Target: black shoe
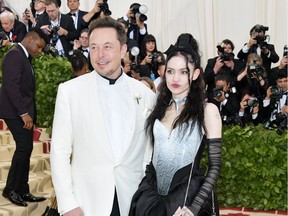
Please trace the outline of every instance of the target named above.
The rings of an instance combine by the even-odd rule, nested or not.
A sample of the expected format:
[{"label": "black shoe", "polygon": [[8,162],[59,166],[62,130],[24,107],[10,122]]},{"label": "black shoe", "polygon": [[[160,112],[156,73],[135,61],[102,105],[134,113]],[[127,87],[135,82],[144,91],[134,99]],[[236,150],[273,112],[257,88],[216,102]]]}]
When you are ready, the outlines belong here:
[{"label": "black shoe", "polygon": [[3,197],[7,198],[12,203],[19,206],[25,206],[23,207],[27,206],[27,204],[20,196],[20,195],[13,190],[12,190],[7,193],[2,192],[4,193],[2,193]]},{"label": "black shoe", "polygon": [[46,200],[46,198],[44,197],[37,197],[33,195],[30,193],[25,193],[27,194],[22,194],[20,195],[23,200],[27,202],[40,202]]}]

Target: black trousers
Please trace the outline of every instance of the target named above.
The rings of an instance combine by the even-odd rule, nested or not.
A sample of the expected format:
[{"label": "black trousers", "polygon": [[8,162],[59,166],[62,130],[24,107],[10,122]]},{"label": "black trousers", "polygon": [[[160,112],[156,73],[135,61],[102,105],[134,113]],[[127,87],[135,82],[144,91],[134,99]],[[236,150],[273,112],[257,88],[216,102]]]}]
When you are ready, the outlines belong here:
[{"label": "black trousers", "polygon": [[110,216],[120,216],[120,212],[119,208],[117,194],[116,189],[115,187],[115,191],[113,205],[112,210]]},{"label": "black trousers", "polygon": [[29,130],[23,128],[24,123],[21,118],[18,119],[4,119],[8,127],[11,132],[16,143],[16,148],[12,160],[7,179],[5,189],[4,187],[4,192],[9,192],[10,190],[14,190],[20,194],[29,193],[29,186],[28,182],[29,180],[30,158],[33,148],[33,129]]}]

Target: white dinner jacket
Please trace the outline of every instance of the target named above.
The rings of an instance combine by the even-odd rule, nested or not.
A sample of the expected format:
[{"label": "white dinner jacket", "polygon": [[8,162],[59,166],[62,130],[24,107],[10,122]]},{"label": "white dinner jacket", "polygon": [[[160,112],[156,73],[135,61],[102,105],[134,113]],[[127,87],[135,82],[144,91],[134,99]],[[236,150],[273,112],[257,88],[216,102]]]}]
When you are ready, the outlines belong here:
[{"label": "white dinner jacket", "polygon": [[[94,71],[59,85],[55,108],[51,148],[51,168],[52,178],[58,202],[58,209],[61,215],[79,206],[84,210],[84,216],[109,216],[112,208],[115,187],[116,187],[120,211],[121,215],[125,216],[128,215],[131,199],[139,184],[143,176],[143,170],[144,154],[151,146],[147,146],[148,140],[144,130],[144,126],[146,118],[150,110],[152,110],[155,100],[155,94],[148,88],[140,82],[123,74],[123,79],[129,86],[129,92],[131,99],[129,103],[130,111],[123,115],[133,115],[132,126],[131,131],[123,131],[123,133],[130,133],[128,136],[130,141],[121,160],[116,164],[114,161],[112,150],[108,140],[109,132],[105,130],[104,124],[104,120],[101,114],[106,111],[101,109],[98,102],[104,95],[100,93],[97,84],[97,79],[104,79],[99,74]],[[151,148],[149,152],[146,156],[146,164],[150,159]],[[117,105],[110,104],[116,108],[117,110]]]}]

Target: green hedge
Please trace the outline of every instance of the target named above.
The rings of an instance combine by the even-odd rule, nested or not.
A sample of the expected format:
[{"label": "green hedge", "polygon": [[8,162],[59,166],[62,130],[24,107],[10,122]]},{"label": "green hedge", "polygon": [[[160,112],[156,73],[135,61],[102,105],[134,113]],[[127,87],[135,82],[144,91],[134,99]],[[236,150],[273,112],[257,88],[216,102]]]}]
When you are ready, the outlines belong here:
[{"label": "green hedge", "polygon": [[[241,128],[237,126],[223,128],[222,167],[221,175],[217,183],[218,200],[221,207],[245,207],[260,210],[287,210],[287,132],[280,136],[274,131],[266,130],[260,125],[256,127],[250,126],[245,128]],[[65,59],[45,55],[41,55],[33,61],[36,77],[36,99],[38,114],[38,126],[52,129],[52,124],[57,86],[61,83],[71,78],[72,76],[70,63]],[[7,49],[0,50],[0,62],[4,54]],[[0,72],[0,83],[1,77],[2,72]]]},{"label": "green hedge", "polygon": [[250,125],[245,128],[241,128],[237,126],[229,127],[224,127],[223,132],[222,163],[222,168],[221,175],[217,183],[218,198],[221,207],[246,207],[258,210],[287,210],[287,140],[288,136],[287,131],[280,136],[273,130],[265,130],[261,124],[256,127]]}]

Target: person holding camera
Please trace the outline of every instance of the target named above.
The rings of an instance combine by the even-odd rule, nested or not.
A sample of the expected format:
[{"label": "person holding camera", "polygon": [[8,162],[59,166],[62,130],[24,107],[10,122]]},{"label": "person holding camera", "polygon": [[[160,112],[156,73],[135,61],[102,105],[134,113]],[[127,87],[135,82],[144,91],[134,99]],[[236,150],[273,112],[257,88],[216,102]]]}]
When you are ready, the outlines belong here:
[{"label": "person holding camera", "polygon": [[276,81],[277,85],[270,86],[267,90],[266,96],[263,102],[263,104],[264,110],[266,115],[265,116],[267,120],[264,125],[265,128],[269,129],[274,127],[278,127],[277,133],[282,134],[283,130],[287,128],[288,104],[288,100],[287,96],[288,92],[288,79],[287,70],[283,69],[280,69],[277,74],[277,79]]},{"label": "person holding camera", "polygon": [[[206,91],[208,95],[212,94],[213,90],[215,87],[215,78],[219,71],[226,72],[226,74],[230,76],[230,79],[231,83],[235,83],[237,76],[238,75],[240,71],[242,71],[246,64],[242,61],[234,58],[234,45],[232,41],[228,39],[226,39],[221,42],[221,44],[217,46],[217,50],[218,56],[215,57],[208,60],[206,67],[204,71],[204,78],[206,85]],[[221,70],[223,68],[226,70]]]},{"label": "person holding camera", "polygon": [[137,41],[138,45],[138,47],[141,47],[141,45],[143,42],[144,38],[148,33],[147,24],[144,22],[147,20],[147,16],[143,13],[146,13],[147,9],[148,8],[144,5],[140,5],[139,3],[134,3],[132,4],[131,4],[128,11],[126,15],[122,17],[125,20],[129,23],[128,28],[127,37],[128,37]]},{"label": "person holding camera", "polygon": [[109,9],[108,0],[96,0],[95,6],[87,13],[83,16],[83,20],[86,24],[86,28],[88,28],[89,24],[94,20],[100,17],[110,16],[112,13]]},{"label": "person holding camera", "polygon": [[146,65],[149,67],[150,71],[150,77],[152,80],[153,81],[160,76],[158,73],[159,66],[165,64],[165,59],[163,54],[161,53],[163,52],[158,51],[157,46],[156,40],[154,36],[150,34],[147,34],[144,39],[141,47],[139,56],[138,61],[140,65]]},{"label": "person holding camera", "polygon": [[268,44],[270,37],[269,35],[265,35],[266,31],[268,31],[269,27],[257,24],[250,30],[250,38],[249,40],[238,53],[237,56],[240,59],[246,62],[250,53],[255,53],[260,56],[263,60],[263,66],[268,72],[271,68],[271,63],[277,63],[279,59],[279,57],[275,50],[274,45],[272,44]]},{"label": "person holding camera", "polygon": [[280,60],[280,61],[279,65],[271,69],[270,76],[269,78],[268,76],[269,81],[269,85],[271,86],[273,85],[277,85],[276,81],[277,79],[278,72],[283,69],[287,71],[288,69],[288,45],[285,45],[283,49],[283,56]]},{"label": "person holding camera", "polygon": [[235,87],[231,86],[231,84],[230,79],[228,75],[224,73],[220,73],[225,69],[222,68],[215,78],[215,89],[214,87],[213,92],[208,98],[208,102],[214,103],[218,108],[221,115],[222,120],[222,124],[223,123],[227,125],[234,123],[235,116],[237,115],[240,107],[238,98],[236,94]]},{"label": "person holding camera", "polygon": [[59,56],[68,56],[69,51],[73,48],[71,43],[74,39],[78,38],[78,33],[73,23],[73,19],[68,15],[61,13],[59,7],[57,0],[46,0],[46,14],[42,15],[37,22],[36,27],[40,27],[48,36],[50,40],[50,45],[57,50]]},{"label": "person holding camera", "polygon": [[261,57],[255,53],[250,53],[247,59],[247,64],[245,68],[237,77],[237,89],[241,89],[246,88],[251,89],[253,95],[257,98],[262,100],[265,96],[268,83],[267,80],[267,74],[265,69],[262,65],[263,62]]},{"label": "person holding camera", "polygon": [[6,46],[10,46],[14,44],[15,43],[21,42],[24,38],[27,32],[25,25],[21,22],[15,19],[15,17],[13,13],[7,10],[4,10],[0,15],[0,20],[1,24],[0,29],[0,47]]},{"label": "person holding camera", "polygon": [[39,18],[42,14],[46,13],[46,9],[45,0],[32,0],[30,4],[30,11],[27,7],[25,10],[22,16],[22,22],[25,24],[27,31],[32,27],[36,26],[36,24]]}]

